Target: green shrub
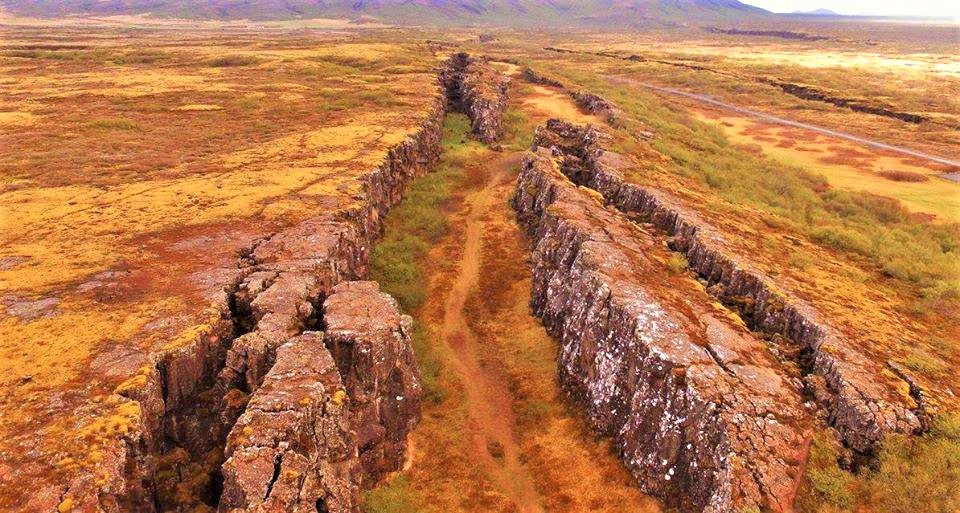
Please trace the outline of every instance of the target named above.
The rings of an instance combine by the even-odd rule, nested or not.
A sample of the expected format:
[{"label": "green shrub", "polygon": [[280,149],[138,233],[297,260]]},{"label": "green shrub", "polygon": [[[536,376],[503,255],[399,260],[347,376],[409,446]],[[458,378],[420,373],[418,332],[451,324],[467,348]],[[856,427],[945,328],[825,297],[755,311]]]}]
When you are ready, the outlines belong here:
[{"label": "green shrub", "polygon": [[421,323],[416,323],[412,337],[413,346],[420,369],[420,379],[423,392],[423,400],[433,404],[439,404],[443,402],[445,395],[444,391],[439,381],[442,368],[441,360],[434,348],[438,347],[438,343],[430,340],[430,335]]},{"label": "green shrub", "polygon": [[875,459],[858,473],[841,469],[837,463],[833,444],[825,433],[814,437],[803,486],[797,500],[798,510],[806,512],[857,511],[875,511],[889,513],[955,513],[960,507],[960,412],[941,414],[932,420],[929,432],[920,436],[888,435],[882,442]]},{"label": "green shrub", "polygon": [[402,105],[403,101],[388,87],[383,86],[360,92],[357,96],[361,103],[372,104],[379,106],[388,107]]},{"label": "green shrub", "polygon": [[671,274],[678,275],[686,272],[689,267],[689,263],[683,254],[675,252],[670,255],[667,261],[667,266],[668,270]]},{"label": "green shrub", "polygon": [[936,356],[932,355],[921,349],[914,349],[904,362],[907,367],[915,371],[931,376],[936,376],[940,374],[946,369],[946,365],[941,359]]},{"label": "green shrub", "polygon": [[877,506],[876,510],[894,513],[954,513],[960,509],[960,414],[951,414],[938,417],[933,423],[931,431],[922,437],[890,436],[883,442],[875,467],[867,475],[868,483],[867,488],[871,502]]},{"label": "green shrub", "polygon": [[516,412],[518,424],[533,426],[542,425],[544,421],[550,416],[551,411],[551,407],[550,403],[542,399],[535,397],[524,399],[518,406]]},{"label": "green shrub", "polygon": [[838,456],[835,443],[827,433],[818,433],[812,442],[807,465],[807,472],[797,502],[801,511],[817,512],[823,511],[822,506],[828,505],[834,508],[848,509],[854,502],[854,490],[855,480],[853,475],[838,466]]},{"label": "green shrub", "polygon": [[420,307],[426,295],[426,286],[420,266],[431,246],[447,233],[449,226],[443,207],[459,182],[463,180],[463,174],[453,162],[463,157],[463,152],[469,151],[469,145],[478,143],[465,143],[470,128],[469,121],[463,114],[449,114],[445,121],[443,139],[444,153],[440,162],[432,172],[413,181],[402,201],[389,212],[384,221],[386,235],[374,248],[371,261],[371,278],[379,282],[384,291],[396,297],[405,311],[414,312]]}]

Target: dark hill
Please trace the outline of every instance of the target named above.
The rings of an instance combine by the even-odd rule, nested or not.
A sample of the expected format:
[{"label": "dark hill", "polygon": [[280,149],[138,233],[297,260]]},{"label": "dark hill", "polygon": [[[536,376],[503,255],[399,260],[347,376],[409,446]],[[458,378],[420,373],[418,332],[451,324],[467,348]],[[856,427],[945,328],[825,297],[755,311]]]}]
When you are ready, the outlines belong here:
[{"label": "dark hill", "polygon": [[15,15],[45,17],[78,16],[104,16],[126,14],[148,14],[159,17],[197,19],[226,19],[277,20],[303,18],[329,18],[372,19],[389,23],[414,24],[569,25],[626,25],[655,21],[673,22],[730,19],[764,15],[768,12],[734,0],[0,0],[0,7]]}]

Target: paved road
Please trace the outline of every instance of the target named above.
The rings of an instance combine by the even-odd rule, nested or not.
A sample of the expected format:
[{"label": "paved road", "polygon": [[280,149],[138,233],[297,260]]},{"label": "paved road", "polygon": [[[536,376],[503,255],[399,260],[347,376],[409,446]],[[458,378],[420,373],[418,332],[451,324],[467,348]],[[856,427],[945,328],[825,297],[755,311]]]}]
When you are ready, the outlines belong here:
[{"label": "paved road", "polygon": [[867,139],[851,134],[791,120],[754,110],[745,108],[718,100],[706,95],[697,94],[672,88],[658,86],[633,79],[622,77],[613,77],[614,81],[646,88],[662,93],[681,96],[693,99],[700,102],[706,103],[753,117],[780,124],[804,129],[844,139],[875,148],[886,150],[960,168],[960,161],[953,160],[902,147],[887,144]]}]

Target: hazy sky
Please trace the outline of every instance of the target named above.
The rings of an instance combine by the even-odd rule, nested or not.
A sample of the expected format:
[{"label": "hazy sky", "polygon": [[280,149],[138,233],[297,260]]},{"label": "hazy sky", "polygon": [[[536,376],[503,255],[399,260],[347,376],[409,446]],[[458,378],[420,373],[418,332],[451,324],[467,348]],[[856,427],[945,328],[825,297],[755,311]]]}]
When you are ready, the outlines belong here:
[{"label": "hazy sky", "polygon": [[797,10],[808,11],[820,8],[830,9],[840,14],[857,15],[908,15],[931,16],[960,18],[960,0],[740,0],[746,3],[761,7],[774,12],[792,12]]}]

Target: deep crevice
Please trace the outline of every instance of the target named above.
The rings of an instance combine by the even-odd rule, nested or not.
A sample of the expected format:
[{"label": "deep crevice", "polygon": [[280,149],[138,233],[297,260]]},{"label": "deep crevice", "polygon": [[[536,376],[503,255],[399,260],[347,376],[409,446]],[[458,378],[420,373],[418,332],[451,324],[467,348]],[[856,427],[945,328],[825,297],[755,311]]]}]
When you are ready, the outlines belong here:
[{"label": "deep crevice", "polygon": [[[228,369],[232,350],[262,350],[256,371],[265,374],[275,362],[275,348],[269,340],[264,347],[235,347],[244,336],[257,333],[265,305],[252,305],[259,294],[276,283],[285,271],[257,260],[260,248],[284,232],[278,232],[236,252],[239,272],[223,292],[221,303],[223,311],[217,324],[185,346],[159,354],[155,366],[156,388],[133,393],[130,398],[146,405],[158,405],[160,411],[145,414],[145,437],[152,442],[139,448],[131,460],[139,481],[131,495],[120,499],[131,504],[130,510],[155,511],[178,511],[219,507],[224,489],[223,467],[227,438],[264,376],[258,376],[249,383],[234,374],[251,369]],[[330,255],[330,260],[345,259],[342,263],[318,272],[315,290],[304,299],[290,298],[308,303],[312,310],[297,321],[296,333],[326,330],[322,309],[327,289],[340,281],[363,278],[369,253],[367,249],[382,229],[379,222],[413,176],[435,160],[440,150],[440,132],[446,104],[471,116],[484,115],[488,120],[502,115],[502,111],[496,111],[497,104],[465,84],[469,64],[475,61],[466,54],[458,54],[437,71],[446,96],[424,122],[420,134],[388,153],[382,166],[363,179],[372,204],[345,217],[339,217],[327,222],[339,229],[348,224],[340,249],[344,254]],[[267,497],[282,475],[281,461],[277,460],[268,486]],[[329,511],[326,499],[318,499],[314,506],[319,513]],[[146,492],[142,498],[136,499],[136,489]],[[249,358],[249,354],[233,354],[233,358]],[[224,379],[224,371],[234,373]],[[490,70],[484,65],[482,74]]]},{"label": "deep crevice", "polygon": [[[775,290],[760,276],[744,269],[729,256],[709,243],[711,236],[687,219],[678,208],[648,189],[625,182],[617,170],[608,166],[601,145],[605,136],[593,127],[584,127],[551,119],[543,129],[538,128],[534,145],[552,149],[555,155],[561,157],[560,170],[574,183],[600,193],[605,202],[635,220],[650,224],[665,237],[671,250],[684,256],[690,262],[690,271],[705,283],[708,292],[725,306],[738,313],[751,331],[786,350],[785,358],[796,363],[804,380],[805,392],[819,402],[845,445],[860,453],[871,453],[881,434],[888,431],[914,433],[924,429],[925,404],[921,400],[913,407],[898,403],[893,389],[887,381],[876,395],[866,395],[859,384],[867,381],[876,382],[882,378],[881,368],[861,368],[864,359],[830,327],[812,319],[785,296]],[[888,418],[897,419],[892,426]]]},{"label": "deep crevice", "polygon": [[[595,52],[572,50],[553,47],[544,47],[545,50],[557,53],[592,55],[633,62],[649,62],[697,71],[703,71],[740,80],[747,80],[776,87],[785,93],[806,100],[831,104],[837,107],[844,108],[857,112],[865,113],[895,119],[914,124],[934,121],[925,116],[913,113],[898,111],[892,108],[870,104],[861,99],[840,97],[814,87],[797,84],[773,78],[744,76],[699,65],[659,59],[652,59],[636,54],[625,56],[616,53],[599,51]],[[936,121],[937,124],[947,125]]]}]

